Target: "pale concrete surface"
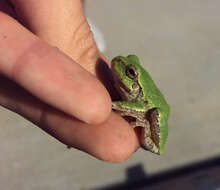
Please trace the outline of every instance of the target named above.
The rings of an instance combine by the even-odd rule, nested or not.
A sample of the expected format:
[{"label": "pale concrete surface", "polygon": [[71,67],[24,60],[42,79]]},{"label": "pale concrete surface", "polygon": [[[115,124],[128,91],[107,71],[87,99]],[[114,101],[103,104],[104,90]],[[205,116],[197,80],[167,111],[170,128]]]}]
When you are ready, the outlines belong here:
[{"label": "pale concrete surface", "polygon": [[219,127],[220,118],[219,114],[220,106],[218,99],[220,95],[220,77],[219,73],[220,67],[220,14],[219,10],[220,1],[216,0],[209,1],[201,0],[166,0],[137,0],[93,0],[88,2],[87,7],[89,18],[103,31],[107,44],[106,55],[109,59],[118,54],[126,55],[134,52],[141,58],[142,62],[152,75],[158,85],[162,90],[171,106],[172,112],[169,124],[169,136],[165,153],[161,156],[156,156],[140,150],[126,162],[119,164],[110,164],[99,161],[77,150],[67,150],[65,146],[60,143],[20,117],[4,109],[0,109],[0,149],[1,153],[0,160],[0,189],[15,190],[37,190],[42,189],[51,190],[88,189],[105,186],[116,183],[123,182],[126,178],[126,171],[137,166],[144,173],[151,174],[182,165],[194,161],[211,157],[219,154],[220,150]]}]

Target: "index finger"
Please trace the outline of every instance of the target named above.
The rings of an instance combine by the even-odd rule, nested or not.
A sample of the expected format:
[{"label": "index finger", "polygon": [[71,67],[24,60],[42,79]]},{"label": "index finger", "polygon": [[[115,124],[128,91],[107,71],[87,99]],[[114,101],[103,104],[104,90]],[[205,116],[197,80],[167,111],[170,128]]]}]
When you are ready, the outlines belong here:
[{"label": "index finger", "polygon": [[62,53],[56,48],[50,46],[27,30],[13,19],[2,13],[0,13],[0,22],[1,26],[0,31],[0,72],[20,85],[44,102],[49,104],[66,113],[72,115],[85,122],[95,124],[103,122],[109,116],[111,109],[111,100],[109,95],[102,84],[91,74],[85,70],[78,64]]}]

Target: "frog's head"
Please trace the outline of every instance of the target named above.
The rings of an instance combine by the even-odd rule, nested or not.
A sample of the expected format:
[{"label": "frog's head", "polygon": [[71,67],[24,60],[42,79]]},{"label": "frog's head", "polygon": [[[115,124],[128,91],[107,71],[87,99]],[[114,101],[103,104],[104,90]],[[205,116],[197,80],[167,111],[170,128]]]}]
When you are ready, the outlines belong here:
[{"label": "frog's head", "polygon": [[142,95],[141,89],[138,83],[139,64],[139,60],[137,56],[133,55],[130,55],[126,57],[120,56],[115,57],[112,61],[112,70],[115,83],[115,86],[120,94],[122,99],[125,100],[130,101],[135,100],[141,97]]}]

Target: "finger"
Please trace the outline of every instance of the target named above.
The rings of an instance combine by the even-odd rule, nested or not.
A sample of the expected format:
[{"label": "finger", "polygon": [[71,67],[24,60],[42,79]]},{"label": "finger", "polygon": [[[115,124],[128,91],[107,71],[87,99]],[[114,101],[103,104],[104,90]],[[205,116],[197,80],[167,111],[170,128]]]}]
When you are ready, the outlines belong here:
[{"label": "finger", "polygon": [[25,25],[35,33],[39,34],[43,36],[53,32],[59,38],[65,34],[72,33],[73,29],[81,23],[85,19],[83,10],[81,0],[72,0],[68,1],[56,0],[46,0],[48,1],[41,0],[35,1],[31,0],[13,0],[11,1],[13,4],[16,12],[22,20]]},{"label": "finger", "polygon": [[[88,153],[93,156],[99,159],[110,162],[120,162],[125,160],[129,158],[137,149],[140,145],[138,139],[134,130],[127,122],[118,115],[114,113],[111,114],[107,121],[100,125],[91,126],[87,124],[83,123],[72,118],[61,115],[55,112],[50,112],[49,110],[48,114],[43,117],[42,121],[44,130],[45,130],[58,139],[68,145],[81,150]],[[59,124],[52,128],[47,126],[51,124],[50,122]]]},{"label": "finger", "polygon": [[20,17],[28,28],[34,33],[42,39],[46,41],[50,44],[54,45],[64,52],[72,58],[78,63],[91,72],[95,74],[95,67],[96,61],[98,57],[98,52],[97,47],[93,38],[93,35],[87,22],[82,7],[81,0],[72,0],[68,1],[56,0],[47,0],[49,1],[41,0],[36,1],[24,0],[14,0],[13,2],[16,10]]},{"label": "finger", "polygon": [[[48,106],[26,92],[20,87],[16,86],[13,82],[6,79],[7,78],[0,77],[0,79],[3,83],[3,87],[8,90],[2,91],[0,86],[0,104],[4,104],[8,108],[20,114],[40,127],[45,131],[50,134],[54,137],[62,142],[67,145],[81,150],[88,153],[93,156],[99,159],[111,162],[120,162],[129,158],[135,150],[139,147],[139,143],[138,138],[135,133],[133,129],[119,116],[113,113],[110,116],[108,120],[104,123],[100,125],[90,125],[83,123],[78,120]],[[16,89],[16,94],[11,93]],[[8,97],[10,99],[8,102]]]},{"label": "finger", "polygon": [[55,107],[88,123],[102,123],[107,117],[111,110],[111,101],[107,91],[97,79],[86,71],[79,65],[56,49],[51,47],[28,31],[14,20],[4,14],[0,13],[0,22],[1,26],[0,31],[0,72],[15,81],[41,100]]}]

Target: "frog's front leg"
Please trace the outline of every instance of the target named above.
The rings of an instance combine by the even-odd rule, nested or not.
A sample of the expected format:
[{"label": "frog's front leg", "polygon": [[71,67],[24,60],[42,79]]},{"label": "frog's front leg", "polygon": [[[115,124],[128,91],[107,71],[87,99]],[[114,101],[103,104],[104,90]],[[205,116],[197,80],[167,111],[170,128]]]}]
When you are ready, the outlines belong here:
[{"label": "frog's front leg", "polygon": [[147,104],[141,101],[115,101],[113,102],[112,103],[112,109],[115,110],[126,112],[130,112],[134,111],[145,112],[149,110],[149,107],[148,109]]},{"label": "frog's front leg", "polygon": [[147,119],[146,118],[146,113],[148,109],[147,109],[145,104],[143,102],[137,101],[130,102],[126,101],[117,101],[112,103],[112,109],[116,111],[118,113],[123,117],[125,118],[127,117],[125,116],[130,117],[134,119],[127,119],[130,124],[133,128],[138,126],[146,128],[147,126],[149,129],[149,123]]}]

